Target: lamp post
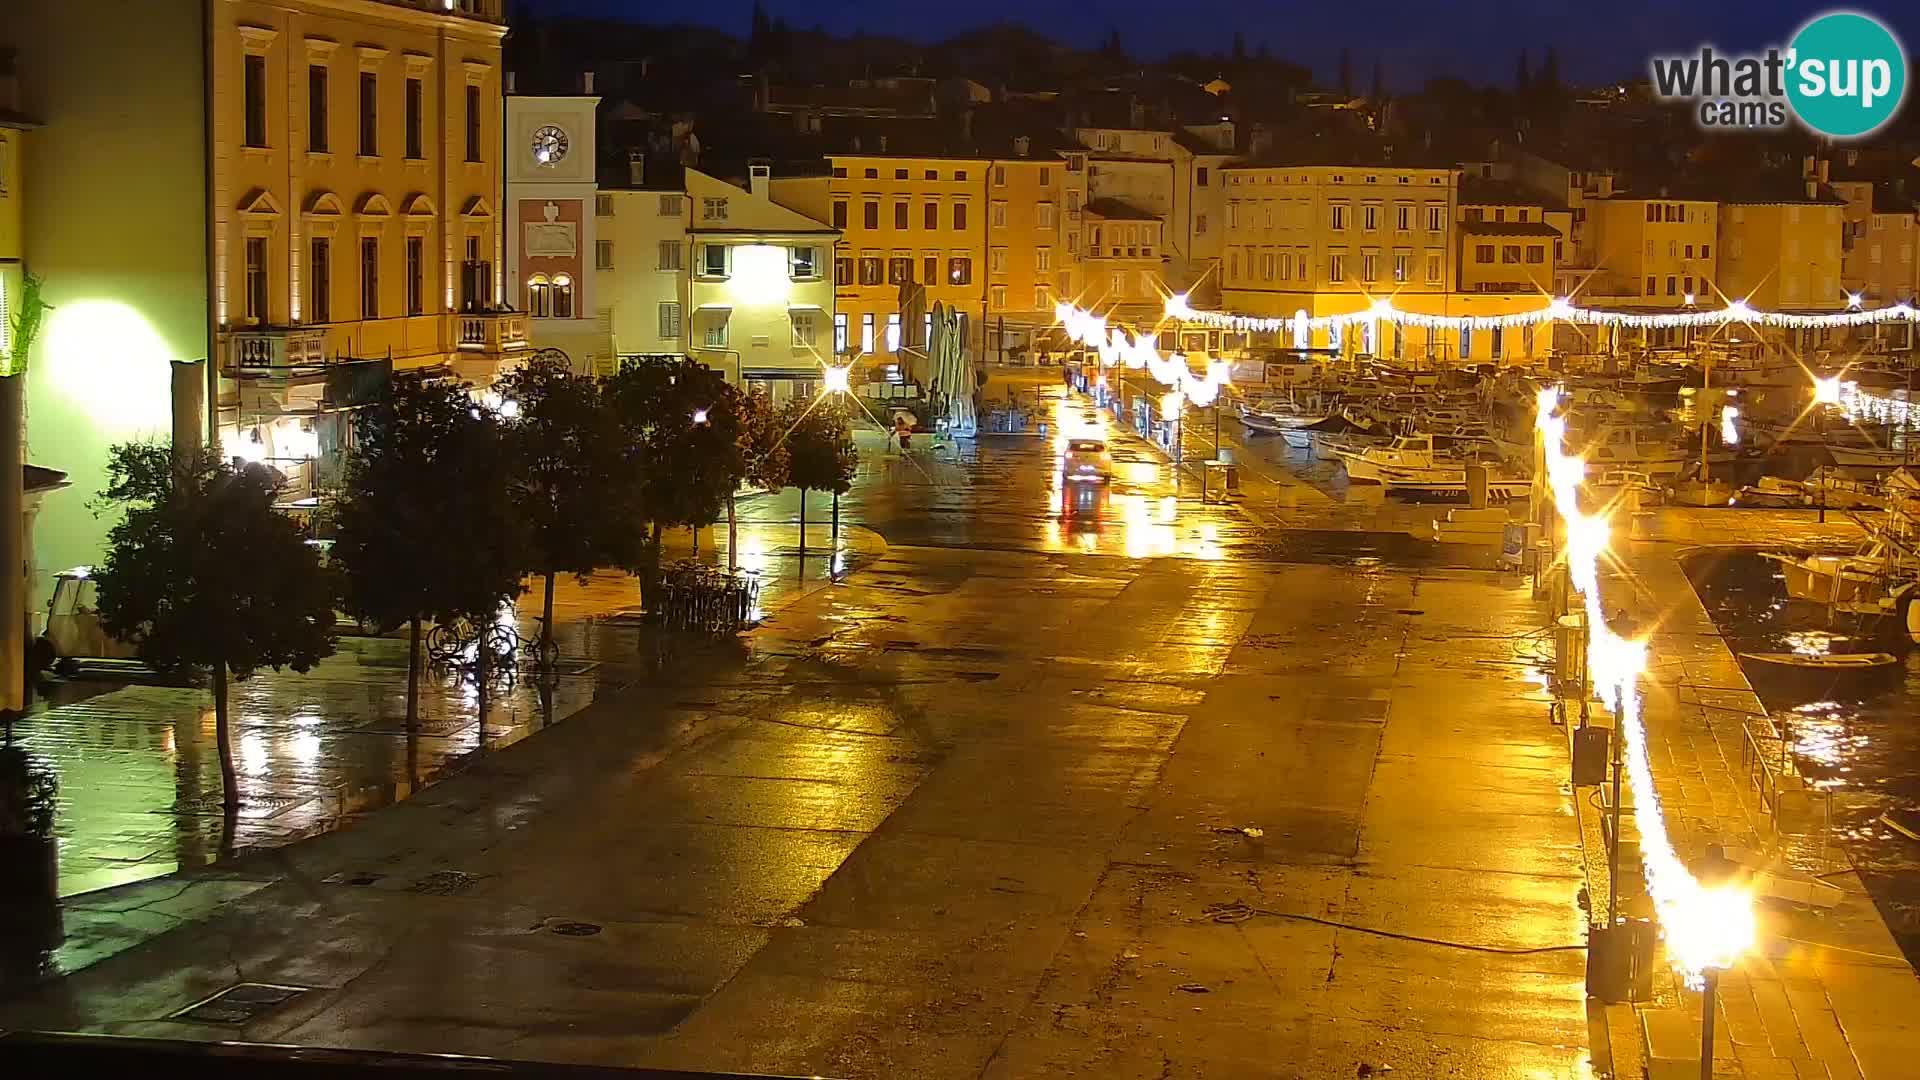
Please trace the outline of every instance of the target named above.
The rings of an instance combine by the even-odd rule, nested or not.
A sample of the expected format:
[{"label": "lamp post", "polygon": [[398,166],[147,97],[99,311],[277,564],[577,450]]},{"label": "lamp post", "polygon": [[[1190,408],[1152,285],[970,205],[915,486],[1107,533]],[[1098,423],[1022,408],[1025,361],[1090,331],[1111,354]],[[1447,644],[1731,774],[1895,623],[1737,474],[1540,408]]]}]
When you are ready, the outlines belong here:
[{"label": "lamp post", "polygon": [[1701,1063],[1700,1080],[1712,1080],[1713,1067],[1715,1019],[1719,968],[1708,966],[1704,972],[1704,985],[1702,1003],[1702,1041],[1700,1059]]}]

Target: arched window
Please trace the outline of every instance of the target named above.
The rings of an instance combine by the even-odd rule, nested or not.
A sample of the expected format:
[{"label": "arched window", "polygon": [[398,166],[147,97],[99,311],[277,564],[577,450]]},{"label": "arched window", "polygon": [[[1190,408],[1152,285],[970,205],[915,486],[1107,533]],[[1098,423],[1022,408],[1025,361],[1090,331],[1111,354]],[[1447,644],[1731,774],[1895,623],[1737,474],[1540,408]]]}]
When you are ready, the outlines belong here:
[{"label": "arched window", "polygon": [[574,318],[574,286],[571,276],[563,273],[555,276],[552,283],[552,307],[551,316],[555,318]]},{"label": "arched window", "polygon": [[528,281],[528,312],[530,316],[540,318],[549,317],[552,312],[551,286],[547,277],[541,274],[530,277]]}]

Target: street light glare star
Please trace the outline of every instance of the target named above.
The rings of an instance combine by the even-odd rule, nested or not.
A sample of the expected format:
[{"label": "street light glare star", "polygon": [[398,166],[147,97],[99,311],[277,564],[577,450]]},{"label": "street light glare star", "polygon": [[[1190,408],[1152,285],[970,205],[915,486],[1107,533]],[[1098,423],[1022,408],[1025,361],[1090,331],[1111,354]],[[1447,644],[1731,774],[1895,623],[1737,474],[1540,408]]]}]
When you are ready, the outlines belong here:
[{"label": "street light glare star", "polygon": [[850,388],[850,377],[851,365],[840,367],[826,366],[823,373],[822,394],[847,393]]},{"label": "street light glare star", "polygon": [[704,408],[700,408],[695,410],[692,416],[692,422],[696,425],[705,425],[708,421],[708,410]]}]

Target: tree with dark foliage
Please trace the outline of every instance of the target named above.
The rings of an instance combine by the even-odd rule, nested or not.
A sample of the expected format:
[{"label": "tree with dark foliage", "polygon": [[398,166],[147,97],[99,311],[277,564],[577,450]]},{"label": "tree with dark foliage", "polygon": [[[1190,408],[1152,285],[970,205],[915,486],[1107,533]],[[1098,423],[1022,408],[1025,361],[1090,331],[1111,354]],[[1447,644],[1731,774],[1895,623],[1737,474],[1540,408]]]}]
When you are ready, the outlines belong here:
[{"label": "tree with dark foliage", "polygon": [[382,629],[404,624],[410,628],[406,720],[410,728],[418,724],[418,693],[423,621],[448,624],[463,618],[479,626],[491,625],[495,612],[521,592],[521,571],[526,562],[527,522],[515,509],[509,484],[513,471],[508,442],[497,418],[476,406],[467,386],[397,378],[384,398],[355,417],[357,447],[348,463],[346,485],[334,511],[338,534],[332,554],[344,577],[345,610]]},{"label": "tree with dark foliage", "polygon": [[516,468],[513,479],[515,505],[526,520],[530,541],[525,569],[545,577],[541,652],[551,649],[555,575],[569,572],[582,579],[602,566],[637,566],[642,546],[640,496],[642,477],[622,454],[622,438],[612,410],[603,407],[599,384],[591,378],[573,373],[563,360],[537,357],[502,378],[495,388],[505,402],[512,402],[506,429]]},{"label": "tree with dark foliage", "polygon": [[296,522],[273,508],[282,481],[274,471],[258,464],[232,468],[204,449],[179,454],[159,443],[129,443],[112,448],[101,503],[124,508],[125,517],[110,530],[104,563],[95,570],[99,613],[108,632],[134,645],[140,658],[162,674],[210,674],[225,805],[231,815],[240,803],[229,725],[228,679],[244,680],[263,667],[304,672],[333,651],[334,596],[329,577]]}]

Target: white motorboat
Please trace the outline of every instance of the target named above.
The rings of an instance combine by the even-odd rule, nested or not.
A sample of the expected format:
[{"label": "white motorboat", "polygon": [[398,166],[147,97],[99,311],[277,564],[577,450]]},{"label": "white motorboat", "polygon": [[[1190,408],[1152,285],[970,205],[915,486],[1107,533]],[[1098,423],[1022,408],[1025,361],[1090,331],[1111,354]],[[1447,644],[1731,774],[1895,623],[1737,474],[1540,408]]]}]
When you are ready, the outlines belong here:
[{"label": "white motorboat", "polygon": [[1331,447],[1331,452],[1341,460],[1350,481],[1361,483],[1381,483],[1381,468],[1430,468],[1436,464],[1432,436],[1422,434],[1396,437],[1388,446],[1377,446],[1356,450]]},{"label": "white motorboat", "polygon": [[1879,586],[1887,567],[1887,558],[1875,545],[1864,552],[1853,555],[1794,555],[1766,552],[1763,556],[1781,567],[1789,598],[1824,603],[1855,603],[1872,598],[1885,591]]},{"label": "white motorboat", "polygon": [[1836,465],[1853,468],[1893,469],[1915,463],[1912,449],[1894,449],[1830,444],[1825,447]]},{"label": "white motorboat", "polygon": [[1576,439],[1578,451],[1591,470],[1624,469],[1642,472],[1655,479],[1675,477],[1682,472],[1689,458],[1689,448],[1678,444],[1649,425],[1610,423],[1599,424],[1586,439]]},{"label": "white motorboat", "polygon": [[[1469,491],[1466,466],[1460,465],[1402,469],[1388,466],[1379,468],[1380,482],[1388,493],[1419,497],[1464,497]],[[1496,501],[1527,497],[1533,485],[1529,478],[1494,472],[1487,479],[1488,497]]]}]

